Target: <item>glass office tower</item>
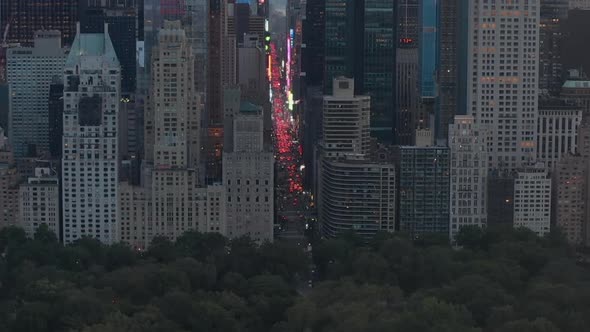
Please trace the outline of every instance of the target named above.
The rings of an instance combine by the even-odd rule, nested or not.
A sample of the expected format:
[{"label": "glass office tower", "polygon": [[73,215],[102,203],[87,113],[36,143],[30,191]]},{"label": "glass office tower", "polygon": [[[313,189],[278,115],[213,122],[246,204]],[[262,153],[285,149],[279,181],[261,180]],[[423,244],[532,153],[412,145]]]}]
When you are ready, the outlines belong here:
[{"label": "glass office tower", "polygon": [[423,0],[421,3],[421,9],[420,13],[422,20],[421,25],[420,48],[420,93],[423,98],[433,98],[436,94],[435,80],[436,68],[437,52],[438,43],[437,45],[438,7],[439,0]]},{"label": "glass office tower", "polygon": [[395,79],[395,54],[397,42],[396,23],[396,7],[395,2],[386,0],[326,0],[325,21],[325,92],[330,93],[333,77],[344,76],[355,79],[355,94],[372,96],[371,121],[372,135],[384,142],[393,142]]},{"label": "glass office tower", "polygon": [[388,0],[365,0],[364,13],[364,34],[362,58],[363,62],[362,75],[362,88],[363,94],[371,96],[371,122],[372,134],[383,142],[391,142],[393,138],[394,119],[395,71],[396,65],[395,60],[397,40],[395,13],[395,2]]}]

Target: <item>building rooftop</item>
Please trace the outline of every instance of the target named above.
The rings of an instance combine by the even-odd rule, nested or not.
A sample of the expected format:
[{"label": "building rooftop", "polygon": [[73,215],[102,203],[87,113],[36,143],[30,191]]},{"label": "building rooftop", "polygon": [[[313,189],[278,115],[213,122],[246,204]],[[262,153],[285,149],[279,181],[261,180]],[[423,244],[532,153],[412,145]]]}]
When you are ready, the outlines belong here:
[{"label": "building rooftop", "polygon": [[89,56],[96,57],[100,57],[111,66],[120,66],[119,62],[110,37],[108,33],[108,29],[105,25],[105,33],[80,33],[79,29],[71,48],[69,55],[66,61],[66,67],[74,66],[79,63],[81,57],[85,57]]},{"label": "building rooftop", "polygon": [[240,112],[243,113],[248,113],[253,112],[258,113],[261,111],[261,107],[252,103],[245,101],[244,101],[240,103]]},{"label": "building rooftop", "polygon": [[586,88],[590,89],[590,81],[588,80],[568,80],[563,84],[562,88]]}]

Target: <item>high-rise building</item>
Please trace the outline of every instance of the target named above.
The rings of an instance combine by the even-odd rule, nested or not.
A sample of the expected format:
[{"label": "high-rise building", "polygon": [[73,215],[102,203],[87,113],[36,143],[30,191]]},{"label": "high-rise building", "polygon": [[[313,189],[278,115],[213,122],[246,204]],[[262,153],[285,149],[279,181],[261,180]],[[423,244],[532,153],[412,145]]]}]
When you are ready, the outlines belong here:
[{"label": "high-rise building", "polygon": [[397,38],[398,48],[418,48],[421,35],[420,30],[420,24],[422,20],[420,16],[420,4],[419,0],[401,0],[397,2]]},{"label": "high-rise building", "polygon": [[568,12],[567,20],[560,22],[561,28],[561,32],[564,37],[559,47],[561,63],[565,71],[572,69],[579,70],[581,73],[590,74],[590,46],[586,41],[590,39],[590,10],[575,9]]},{"label": "high-rise building", "polygon": [[256,101],[263,100],[264,98],[268,99],[268,86],[266,74],[266,55],[262,45],[262,40],[260,40],[258,35],[252,34],[246,34],[242,37],[243,41],[239,44],[238,51],[238,73],[237,78],[241,91],[245,98]]},{"label": "high-rise building", "polygon": [[438,96],[436,110],[436,139],[447,140],[449,126],[453,121],[455,115],[467,115],[465,102],[467,57],[467,26],[469,21],[467,17],[468,5],[468,0],[444,0],[439,3],[438,49],[437,72]]},{"label": "high-rise building", "polygon": [[451,155],[450,200],[450,238],[453,239],[463,226],[472,225],[483,227],[487,226],[487,213],[488,175],[487,162],[488,158],[487,145],[488,133],[484,126],[476,124],[472,116],[455,116],[454,124],[450,124],[448,141]]},{"label": "high-rise building", "polygon": [[149,244],[148,231],[148,225],[152,224],[150,220],[152,216],[151,211],[151,193],[148,187],[134,186],[127,182],[120,182],[118,188],[119,196],[120,200],[119,205],[119,217],[120,219],[119,240],[130,245],[132,248],[143,249],[147,248]]},{"label": "high-rise building", "polygon": [[19,43],[24,47],[33,45],[35,32],[41,30],[53,30],[60,31],[65,45],[71,45],[76,33],[76,24],[78,20],[78,8],[79,0],[3,0],[0,4],[0,31],[6,34],[6,41],[8,44]]},{"label": "high-rise building", "polygon": [[539,89],[541,94],[547,94],[553,96],[558,96],[560,92],[562,84],[563,68],[560,48],[563,41],[562,26],[568,15],[568,0],[540,0],[540,6],[539,52]]},{"label": "high-rise building", "polygon": [[400,145],[415,145],[414,139],[417,126],[417,120],[420,100],[418,87],[419,77],[419,49],[416,47],[407,47],[405,48],[398,48],[396,54],[396,71],[397,75],[396,82],[396,126],[395,131],[396,143]]},{"label": "high-rise building", "polygon": [[371,129],[374,136],[385,142],[392,142],[395,126],[394,121],[396,68],[395,55],[397,45],[396,18],[397,3],[391,1],[377,0],[326,0],[325,21],[325,68],[324,87],[325,93],[330,93],[332,88],[332,79],[339,76],[351,77],[355,79],[355,94],[371,96]]},{"label": "high-rise building", "polygon": [[256,241],[260,242],[273,240],[274,232],[274,155],[263,143],[263,114],[262,107],[246,102],[242,102],[237,113],[232,116],[233,132],[226,132],[227,135],[232,135],[232,147],[224,146],[223,161],[223,182],[226,189],[227,203],[226,201],[227,236],[231,238],[247,236]]},{"label": "high-rise building", "polygon": [[551,216],[551,179],[548,172],[542,163],[538,163],[533,167],[528,167],[518,170],[514,185],[514,227],[524,227],[529,229],[534,232],[539,236],[543,236],[550,232]]},{"label": "high-rise building", "polygon": [[198,167],[200,155],[200,118],[202,110],[198,94],[194,92],[193,75],[192,50],[179,21],[167,21],[159,33],[158,44],[154,50],[152,57],[152,70],[154,74],[150,91],[151,100],[146,117],[146,131],[147,141],[145,154],[148,161],[154,164],[155,169],[184,169]]},{"label": "high-rise building", "polygon": [[[320,163],[318,198],[318,213],[322,235],[329,237],[333,237],[351,230],[367,239],[382,231],[393,232],[395,228],[396,209],[395,205],[396,185],[396,176],[393,162],[389,159],[378,160],[374,158],[352,154],[348,154],[335,159],[321,158]],[[386,151],[382,156],[390,156],[392,152]]]},{"label": "high-rise building", "polygon": [[90,0],[80,0],[80,27],[82,33],[99,33],[103,31],[105,22],[109,25],[109,34],[121,65],[121,84],[122,94],[126,95],[135,93],[137,76],[137,64],[136,43],[138,39],[138,7],[131,1],[127,1],[104,3],[97,2]]},{"label": "high-rise building", "polygon": [[13,154],[11,150],[2,128],[0,128],[0,229],[9,226],[16,226],[20,224],[19,209],[19,200],[18,198],[20,177],[15,164]]},{"label": "high-rise building", "polygon": [[229,4],[223,0],[215,0],[210,2],[209,15],[209,37],[207,83],[206,116],[205,122],[207,129],[204,139],[204,152],[206,173],[205,177],[208,183],[214,183],[221,180],[222,172],[221,164],[222,160],[224,135],[223,92],[225,87],[236,85],[237,68],[236,57],[236,40],[233,16],[232,17],[233,4]]},{"label": "high-rise building", "polygon": [[163,236],[173,240],[188,230],[226,234],[225,215],[225,188],[219,185],[205,187],[200,185],[200,147],[201,131],[200,122],[203,110],[203,105],[194,84],[194,58],[190,41],[180,21],[165,21],[163,29],[159,29],[157,43],[152,49],[151,65],[152,69],[150,95],[145,124],[146,128],[145,157],[141,186],[132,186],[128,183],[120,184],[119,189],[122,200],[120,205],[121,225],[121,240],[139,248],[146,248],[154,237]]},{"label": "high-rise building", "polygon": [[369,153],[370,137],[370,110],[371,98],[366,96],[360,96],[354,95],[354,90],[355,80],[348,78],[338,77],[333,79],[332,90],[332,95],[324,96],[323,109],[323,136],[322,149],[325,156],[329,158],[342,156],[346,154],[350,154],[363,155]]},{"label": "high-rise building", "polygon": [[49,90],[53,77],[57,75],[62,75],[66,57],[66,50],[62,48],[60,31],[38,31],[35,35],[35,42],[33,47],[23,47],[9,48],[7,56],[7,66],[8,82],[10,87],[9,140],[16,157],[34,156],[49,151],[49,125],[48,110]]},{"label": "high-rise building", "polygon": [[195,229],[199,222],[192,219],[188,209],[194,198],[194,193],[199,184],[198,169],[200,161],[200,123],[202,106],[193,84],[194,61],[190,44],[179,21],[170,22],[166,21],[158,36],[158,43],[152,55],[152,79],[151,98],[146,117],[146,136],[148,136],[145,155],[148,161],[153,164],[152,181],[151,179],[153,206],[152,227],[156,235],[162,235],[174,239],[187,229]]},{"label": "high-rise building", "polygon": [[590,216],[590,118],[585,116],[578,130],[578,144],[576,154],[567,154],[562,157],[555,167],[552,177],[553,183],[553,205],[552,207],[554,222],[560,229],[571,244],[576,245],[588,245],[590,242],[590,224],[588,216]]},{"label": "high-rise building", "polygon": [[78,33],[66,61],[64,73],[63,152],[62,156],[63,184],[62,200],[63,204],[63,239],[65,243],[70,243],[85,236],[90,236],[108,244],[117,242],[119,238],[117,180],[118,182],[118,140],[117,136],[120,94],[120,65],[106,27],[104,33],[85,34]]},{"label": "high-rise building", "polygon": [[438,7],[441,1],[433,0],[420,0],[420,36],[419,40],[420,52],[420,97],[425,98],[433,99],[436,95],[435,79],[436,75],[436,67],[438,54],[438,37],[439,11]]},{"label": "high-rise building", "polygon": [[468,76],[467,101],[468,113],[474,116],[477,123],[488,125],[491,131],[489,143],[490,168],[507,169],[511,170],[519,168],[534,159],[537,124],[538,65],[539,39],[539,1],[524,0],[500,2],[490,2],[486,0],[469,1]]},{"label": "high-rise building", "polygon": [[539,107],[537,138],[537,161],[544,163],[546,167],[550,170],[554,168],[561,157],[569,153],[573,154],[576,153],[578,128],[582,120],[582,109],[576,106],[569,105],[559,101],[545,101],[541,100]]},{"label": "high-rise building", "polygon": [[51,157],[57,159],[61,159],[62,153],[63,123],[64,95],[63,72],[61,75],[53,77],[52,81],[49,87],[48,112],[48,123],[49,129],[48,134],[49,152]]},{"label": "high-rise building", "polygon": [[590,79],[584,78],[580,75],[578,71],[569,71],[574,73],[576,77],[571,77],[563,84],[561,92],[561,98],[567,102],[572,103],[582,108],[584,114],[590,114]]},{"label": "high-rise building", "polygon": [[589,194],[590,164],[587,158],[581,155],[568,154],[558,161],[553,174],[554,199],[553,210],[555,222],[570,243],[577,245],[587,243],[588,238],[586,233],[589,227],[588,218]]},{"label": "high-rise building", "polygon": [[303,23],[303,44],[304,42],[302,69],[305,73],[306,81],[308,85],[318,86],[322,84],[324,77],[324,60],[325,34],[321,32],[325,31],[325,0],[319,0],[317,1],[311,1],[306,4],[306,14]]},{"label": "high-rise building", "polygon": [[50,168],[44,167],[35,169],[35,176],[27,178],[27,182],[20,185],[19,200],[20,217],[21,219],[20,224],[24,229],[28,237],[33,237],[38,227],[44,224],[55,234],[57,238],[60,238],[60,208],[59,179],[55,171]]},{"label": "high-rise building", "polygon": [[449,234],[450,157],[448,148],[439,146],[427,147],[399,146],[396,152],[398,187],[399,193],[397,215],[400,230],[416,236],[427,233],[434,233]]},{"label": "high-rise building", "polygon": [[317,176],[318,182],[317,194],[319,218],[323,235],[333,237],[343,232],[351,230],[364,237],[369,238],[380,231],[394,231],[395,223],[395,171],[390,151],[384,148],[371,153],[370,144],[370,97],[355,95],[355,80],[339,76],[332,81],[332,94],[323,97],[322,141],[320,145]]}]

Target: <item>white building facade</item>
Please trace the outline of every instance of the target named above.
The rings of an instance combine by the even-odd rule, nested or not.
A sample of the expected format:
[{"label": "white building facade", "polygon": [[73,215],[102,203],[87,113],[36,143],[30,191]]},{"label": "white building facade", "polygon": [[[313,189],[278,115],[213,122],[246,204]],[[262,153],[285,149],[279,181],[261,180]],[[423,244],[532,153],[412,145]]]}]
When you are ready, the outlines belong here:
[{"label": "white building facade", "polygon": [[473,115],[477,123],[488,125],[491,133],[488,143],[490,168],[497,169],[514,170],[534,160],[536,151],[535,146],[537,126],[537,110],[538,80],[540,0],[495,1],[474,0],[469,2],[467,82],[467,106],[468,114]]},{"label": "white building facade", "polygon": [[64,76],[63,151],[62,161],[63,178],[63,239],[66,244],[86,236],[95,238],[106,244],[116,243],[119,239],[117,181],[118,183],[118,140],[117,136],[120,95],[120,65],[106,27],[104,34],[82,34],[78,32],[65,65]]},{"label": "white building facade", "polygon": [[551,204],[552,186],[551,179],[548,172],[543,164],[539,163],[533,167],[524,168],[518,171],[515,181],[514,188],[514,227],[525,227],[536,233],[538,236],[542,236],[550,232],[551,216]]},{"label": "white building facade", "polygon": [[549,170],[553,169],[562,157],[568,153],[575,154],[577,150],[578,129],[581,123],[583,112],[581,108],[569,106],[548,106],[539,109],[537,151],[537,161],[545,163]]},{"label": "white building facade", "polygon": [[323,128],[323,151],[326,157],[330,158],[341,156],[345,154],[364,154],[368,153],[370,141],[370,97],[366,96],[354,96],[354,79],[338,77],[333,79],[333,91],[332,95],[324,96],[323,107],[323,118],[322,122]]},{"label": "white building facade", "polygon": [[453,239],[463,226],[473,225],[484,228],[487,224],[487,188],[488,162],[487,142],[489,134],[484,125],[476,124],[473,116],[455,116],[454,124],[449,125],[449,145],[451,156],[450,201],[450,238]]}]

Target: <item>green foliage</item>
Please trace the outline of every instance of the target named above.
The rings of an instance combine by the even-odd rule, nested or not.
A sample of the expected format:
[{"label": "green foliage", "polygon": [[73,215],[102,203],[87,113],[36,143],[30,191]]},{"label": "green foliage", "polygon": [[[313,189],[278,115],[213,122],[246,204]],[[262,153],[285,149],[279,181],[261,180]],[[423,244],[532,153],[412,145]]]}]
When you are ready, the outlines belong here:
[{"label": "green foliage", "polygon": [[[225,331],[322,332],[379,332],[384,331],[425,332],[547,332],[585,331],[590,325],[590,274],[587,267],[577,263],[576,256],[558,231],[540,239],[527,230],[463,228],[456,238],[458,248],[450,246],[444,238],[434,235],[412,238],[404,234],[381,233],[368,243],[351,232],[339,238],[320,241],[314,245],[313,265],[302,248],[286,243],[266,243],[258,245],[246,238],[229,240],[215,234],[187,233],[173,242],[163,238],[155,239],[148,252],[138,252],[123,244],[106,246],[87,237],[67,247],[61,246],[47,227],[40,227],[33,239],[27,239],[21,230],[13,228],[0,229],[0,331],[153,332]],[[313,278],[313,289],[308,286],[308,278]]]}]

